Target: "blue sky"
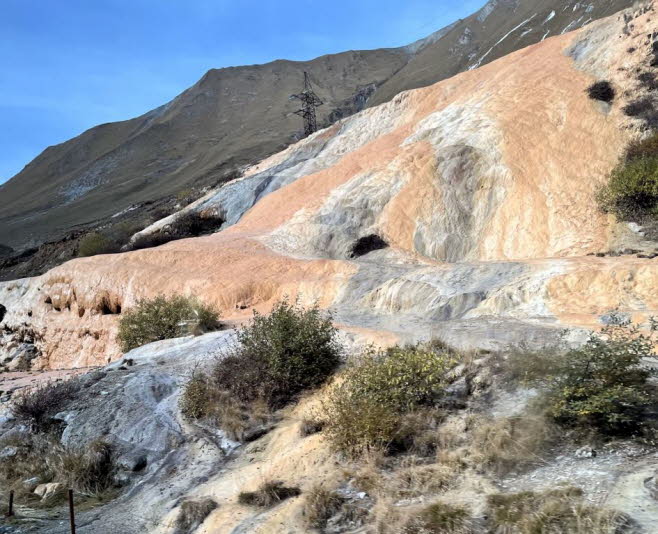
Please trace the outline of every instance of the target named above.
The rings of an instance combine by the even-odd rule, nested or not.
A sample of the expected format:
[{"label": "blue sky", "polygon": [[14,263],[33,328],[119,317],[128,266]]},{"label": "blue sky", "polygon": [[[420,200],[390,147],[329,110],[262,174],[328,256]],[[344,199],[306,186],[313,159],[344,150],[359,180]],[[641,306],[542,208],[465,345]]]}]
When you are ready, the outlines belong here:
[{"label": "blue sky", "polygon": [[0,0],[0,183],[17,173],[46,147],[66,140],[97,124],[131,118],[165,103],[194,83],[210,68],[260,63],[280,58],[303,60],[343,50],[401,46],[409,43],[477,10],[486,0],[325,0],[321,2],[272,0]]}]

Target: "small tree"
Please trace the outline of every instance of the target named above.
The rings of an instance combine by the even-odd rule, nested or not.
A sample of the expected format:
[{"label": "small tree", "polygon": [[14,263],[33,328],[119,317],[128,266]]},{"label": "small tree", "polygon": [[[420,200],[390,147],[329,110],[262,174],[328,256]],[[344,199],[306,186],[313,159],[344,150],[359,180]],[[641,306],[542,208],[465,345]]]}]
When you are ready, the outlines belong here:
[{"label": "small tree", "polygon": [[140,300],[135,308],[124,313],[119,323],[118,341],[125,352],[154,341],[185,336],[197,328],[203,331],[210,331],[218,328],[220,314],[212,307],[202,304],[194,297],[176,296],[169,297],[159,296],[152,299]]},{"label": "small tree", "polygon": [[648,379],[656,371],[642,364],[642,358],[657,356],[654,352],[656,321],[652,320],[649,334],[643,334],[638,326],[613,315],[613,323],[596,333],[591,334],[588,340],[582,347],[569,350],[552,358],[548,365],[542,365],[543,373],[530,373],[526,375],[529,381],[542,385],[546,388],[546,406],[549,414],[559,423],[565,425],[594,428],[608,434],[631,434],[642,428],[646,408],[654,401]]}]

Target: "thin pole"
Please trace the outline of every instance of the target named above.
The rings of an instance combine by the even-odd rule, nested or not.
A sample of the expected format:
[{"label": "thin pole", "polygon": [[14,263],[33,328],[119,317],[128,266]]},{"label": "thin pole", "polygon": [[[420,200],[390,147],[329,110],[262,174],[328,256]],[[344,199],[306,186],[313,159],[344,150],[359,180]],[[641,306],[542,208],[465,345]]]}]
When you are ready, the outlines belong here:
[{"label": "thin pole", "polygon": [[15,490],[10,490],[9,497],[9,509],[7,515],[9,517],[10,517],[14,515],[13,511],[14,491]]},{"label": "thin pole", "polygon": [[70,516],[70,520],[71,534],[75,534],[76,533],[75,526],[74,507],[73,496],[73,490],[69,488],[68,492],[69,508]]}]

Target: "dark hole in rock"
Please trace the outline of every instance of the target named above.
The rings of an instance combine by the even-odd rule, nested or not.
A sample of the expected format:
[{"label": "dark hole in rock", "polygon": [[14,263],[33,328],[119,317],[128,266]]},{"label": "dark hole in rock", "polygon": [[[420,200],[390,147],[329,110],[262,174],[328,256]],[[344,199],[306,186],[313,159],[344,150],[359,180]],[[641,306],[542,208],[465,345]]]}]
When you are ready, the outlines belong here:
[{"label": "dark hole in rock", "polygon": [[105,296],[101,301],[97,309],[102,315],[119,314],[121,313],[121,305],[117,303],[113,308],[108,300]]},{"label": "dark hole in rock", "polygon": [[370,235],[359,238],[353,246],[350,257],[359,257],[373,251],[383,249],[389,246],[381,237],[375,234],[370,234]]},{"label": "dark hole in rock", "polygon": [[1,323],[6,314],[7,309],[6,308],[4,305],[0,304],[0,321]]},{"label": "dark hole in rock", "polygon": [[33,313],[31,310],[27,312],[28,317],[32,317]]},{"label": "dark hole in rock", "polygon": [[52,304],[52,300],[50,296],[49,296],[44,300],[45,304]]},{"label": "dark hole in rock", "polygon": [[599,81],[589,86],[587,90],[589,97],[594,100],[604,101],[605,102],[610,103],[614,100],[615,96],[615,91],[610,82],[606,81]]},{"label": "dark hole in rock", "polygon": [[85,308],[83,307],[79,307],[78,310],[78,315],[81,319],[84,316],[85,312]]}]

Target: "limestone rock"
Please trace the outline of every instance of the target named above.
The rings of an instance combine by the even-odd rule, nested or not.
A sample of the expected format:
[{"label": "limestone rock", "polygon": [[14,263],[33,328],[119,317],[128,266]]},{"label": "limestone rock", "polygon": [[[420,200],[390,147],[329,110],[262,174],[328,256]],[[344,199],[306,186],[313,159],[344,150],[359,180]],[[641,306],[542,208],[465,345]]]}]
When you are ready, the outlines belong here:
[{"label": "limestone rock", "polygon": [[[22,327],[44,357],[32,364],[66,368],[104,364],[122,356],[116,341],[118,317],[143,297],[191,292],[220,308],[225,318],[239,320],[249,315],[246,305],[264,311],[285,295],[334,310],[336,319],[347,329],[375,331],[389,339],[416,340],[435,335],[460,348],[496,350],[523,341],[534,348],[557,341],[566,326],[573,344],[585,338],[587,329],[600,327],[600,317],[615,308],[641,322],[658,310],[658,262],[633,255],[587,256],[608,249],[615,224],[597,208],[596,192],[616,164],[624,146],[644,125],[621,112],[628,99],[645,96],[628,74],[646,63],[646,37],[657,29],[649,11],[633,13],[634,32],[625,32],[624,17],[611,17],[549,39],[487,65],[424,88],[402,93],[387,103],[366,110],[317,133],[249,168],[241,177],[192,204],[188,210],[216,214],[228,222],[219,233],[129,253],[76,259],[38,277],[0,284],[0,300],[7,310],[3,326],[17,332]],[[606,115],[588,99],[586,90],[595,78],[609,80],[620,96]],[[352,259],[353,243],[366,236],[379,235],[390,247]]]},{"label": "limestone rock", "polygon": [[47,483],[45,484],[40,484],[35,488],[33,492],[40,497],[42,501],[45,501],[55,497],[65,491],[64,485],[60,483]]}]

